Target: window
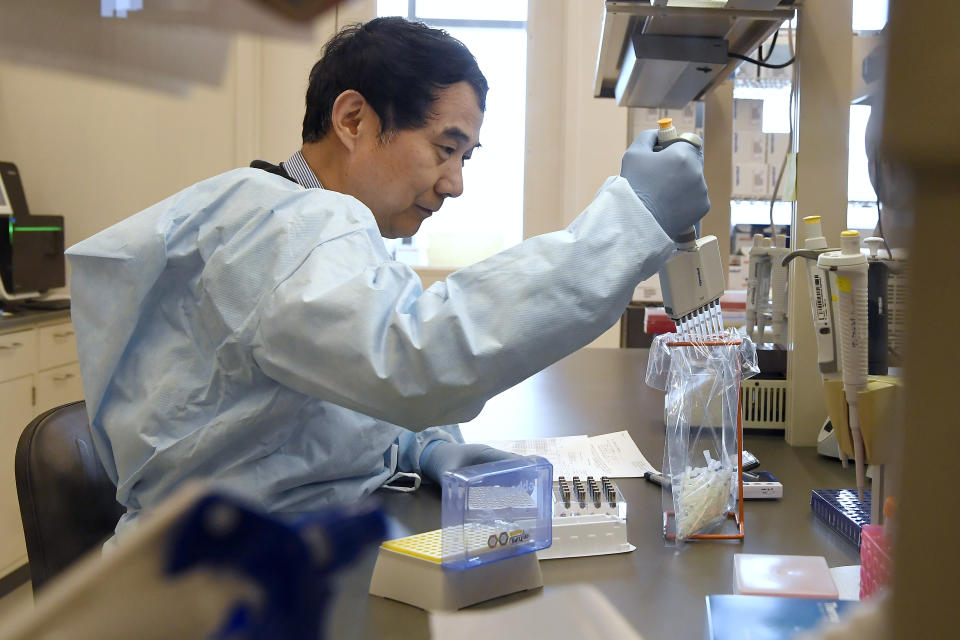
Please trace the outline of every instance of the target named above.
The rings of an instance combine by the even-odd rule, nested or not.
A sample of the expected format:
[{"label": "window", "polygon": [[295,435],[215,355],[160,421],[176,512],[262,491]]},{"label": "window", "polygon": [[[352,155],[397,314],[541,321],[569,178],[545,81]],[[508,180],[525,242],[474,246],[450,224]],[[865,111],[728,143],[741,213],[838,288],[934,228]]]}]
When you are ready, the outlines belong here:
[{"label": "window", "polygon": [[[877,197],[869,177],[868,164],[865,147],[865,133],[871,110],[869,104],[853,104],[850,109],[848,169],[848,197],[847,228],[860,230],[863,237],[872,235],[878,219]],[[887,19],[887,0],[854,0],[852,10],[852,28],[856,38],[868,39],[885,26]]]},{"label": "window", "polygon": [[473,263],[520,242],[523,234],[523,201],[526,75],[526,35],[527,3],[513,0],[378,0],[377,16],[398,15],[444,29],[460,40],[471,50],[490,85],[480,137],[482,144],[464,168],[464,194],[458,198],[447,200],[440,212],[426,221],[417,236],[394,243],[397,259],[416,266],[457,267]]}]

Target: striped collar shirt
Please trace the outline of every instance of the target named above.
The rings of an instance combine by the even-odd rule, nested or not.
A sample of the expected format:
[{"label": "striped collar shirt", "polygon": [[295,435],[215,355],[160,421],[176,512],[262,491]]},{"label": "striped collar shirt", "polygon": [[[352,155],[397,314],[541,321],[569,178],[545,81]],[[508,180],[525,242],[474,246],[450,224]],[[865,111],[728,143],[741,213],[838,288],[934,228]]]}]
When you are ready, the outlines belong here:
[{"label": "striped collar shirt", "polygon": [[307,163],[300,150],[299,150],[289,158],[283,166],[286,171],[298,184],[307,189],[314,188],[324,189],[323,187]]}]

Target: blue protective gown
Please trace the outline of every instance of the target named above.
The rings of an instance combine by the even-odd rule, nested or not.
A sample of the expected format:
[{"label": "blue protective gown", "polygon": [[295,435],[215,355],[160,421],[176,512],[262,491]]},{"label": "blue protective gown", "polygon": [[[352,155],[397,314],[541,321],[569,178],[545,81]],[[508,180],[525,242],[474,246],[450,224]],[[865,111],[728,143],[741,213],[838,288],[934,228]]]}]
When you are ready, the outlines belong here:
[{"label": "blue protective gown", "polygon": [[379,487],[398,470],[419,472],[419,452],[432,439],[458,440],[457,427],[436,427],[473,419],[489,398],[590,342],[617,321],[638,282],[656,272],[674,246],[623,178],[610,178],[587,209],[565,230],[536,237],[454,274],[424,291],[413,269],[390,259],[372,213],[356,199],[336,192],[304,188],[284,178],[254,169],[237,169],[194,185],[70,248],[72,306],[84,389],[96,449],[127,513],[117,531],[188,478],[214,478],[271,511],[302,511],[335,501],[355,500]]}]

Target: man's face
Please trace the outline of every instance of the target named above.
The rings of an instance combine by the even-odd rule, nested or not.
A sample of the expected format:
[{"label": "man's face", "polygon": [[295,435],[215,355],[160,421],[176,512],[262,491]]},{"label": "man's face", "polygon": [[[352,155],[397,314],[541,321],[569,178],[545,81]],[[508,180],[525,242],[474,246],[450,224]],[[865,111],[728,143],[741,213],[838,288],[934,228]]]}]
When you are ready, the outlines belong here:
[{"label": "man's face", "polygon": [[437,99],[432,106],[432,114],[424,128],[398,131],[388,135],[386,139],[366,139],[355,164],[356,196],[370,208],[376,219],[382,236],[389,238],[410,237],[418,231],[422,222],[440,208],[447,197],[458,197],[463,191],[462,166],[479,144],[478,137],[483,118],[474,89],[464,81],[439,90]]}]

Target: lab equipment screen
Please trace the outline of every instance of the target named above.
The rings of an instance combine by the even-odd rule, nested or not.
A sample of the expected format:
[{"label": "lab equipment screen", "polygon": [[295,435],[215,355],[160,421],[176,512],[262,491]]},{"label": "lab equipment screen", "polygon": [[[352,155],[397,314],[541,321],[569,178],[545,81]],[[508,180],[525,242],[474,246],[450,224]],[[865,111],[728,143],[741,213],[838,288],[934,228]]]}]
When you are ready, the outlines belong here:
[{"label": "lab equipment screen", "polygon": [[5,290],[12,294],[44,291],[65,285],[63,216],[33,216],[17,217],[0,215],[4,233],[0,233],[0,276]]}]

